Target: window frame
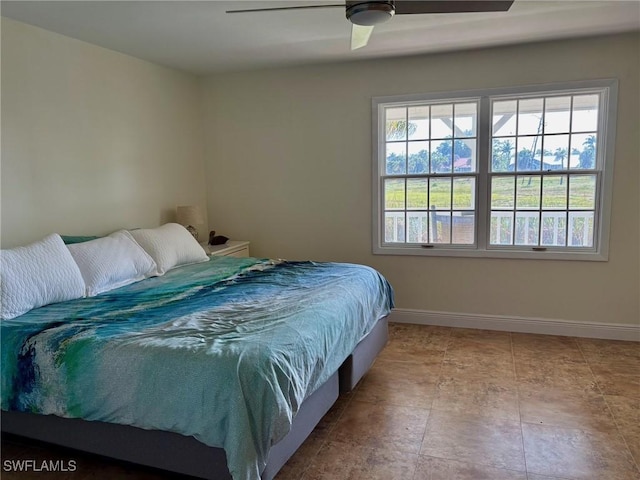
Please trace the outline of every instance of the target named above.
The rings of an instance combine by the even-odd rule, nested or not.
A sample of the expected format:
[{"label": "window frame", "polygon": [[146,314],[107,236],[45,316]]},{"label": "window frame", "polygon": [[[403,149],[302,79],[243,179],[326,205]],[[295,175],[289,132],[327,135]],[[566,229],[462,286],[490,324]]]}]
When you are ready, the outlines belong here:
[{"label": "window frame", "polygon": [[[372,97],[372,231],[373,253],[383,255],[400,255],[564,260],[608,261],[609,240],[615,147],[618,79],[597,79],[579,81],[469,90],[449,91],[426,94],[416,94]],[[492,174],[490,170],[492,133],[492,100],[517,96],[521,98],[559,95],[563,93],[570,95],[593,93],[601,94],[598,110],[598,144],[595,169],[588,172],[597,175],[593,233],[593,247],[544,246],[542,251],[539,246],[511,245],[490,245],[490,183]],[[471,245],[433,244],[426,246],[413,243],[384,243],[384,193],[386,128],[384,112],[386,107],[403,107],[436,103],[459,103],[477,101],[479,105],[476,129],[477,140],[475,218],[475,243]],[[455,178],[455,171],[450,175]],[[529,174],[537,172],[522,172]]]}]

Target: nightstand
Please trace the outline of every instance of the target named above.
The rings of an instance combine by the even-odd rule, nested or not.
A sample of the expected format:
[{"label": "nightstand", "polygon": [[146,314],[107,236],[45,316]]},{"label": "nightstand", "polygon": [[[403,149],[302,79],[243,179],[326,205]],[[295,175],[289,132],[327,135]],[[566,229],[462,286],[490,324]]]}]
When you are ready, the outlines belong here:
[{"label": "nightstand", "polygon": [[225,244],[219,245],[213,245],[201,244],[208,255],[215,256],[245,257],[249,257],[249,241],[229,240]]}]

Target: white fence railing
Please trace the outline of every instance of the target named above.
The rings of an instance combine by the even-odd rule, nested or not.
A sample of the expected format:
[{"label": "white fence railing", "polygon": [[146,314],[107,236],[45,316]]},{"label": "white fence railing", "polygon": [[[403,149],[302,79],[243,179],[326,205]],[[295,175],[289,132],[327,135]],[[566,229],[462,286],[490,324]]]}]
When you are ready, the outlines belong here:
[{"label": "white fence railing", "polygon": [[[593,246],[593,229],[594,213],[589,211],[560,212],[550,211],[523,211],[511,212],[491,211],[490,240],[491,245],[513,245],[589,247]],[[437,211],[425,212],[385,212],[385,242],[402,243],[441,243],[474,244],[475,216],[456,212]],[[542,223],[542,232],[540,232],[540,223]]]},{"label": "white fence railing", "polygon": [[[593,246],[593,222],[594,216],[593,212],[578,211],[574,212],[534,211],[530,212],[522,211],[515,212],[515,225],[513,212],[500,212],[492,211],[491,216],[491,244],[498,245],[529,245],[587,247]],[[540,232],[540,223],[542,223],[542,232]]]}]

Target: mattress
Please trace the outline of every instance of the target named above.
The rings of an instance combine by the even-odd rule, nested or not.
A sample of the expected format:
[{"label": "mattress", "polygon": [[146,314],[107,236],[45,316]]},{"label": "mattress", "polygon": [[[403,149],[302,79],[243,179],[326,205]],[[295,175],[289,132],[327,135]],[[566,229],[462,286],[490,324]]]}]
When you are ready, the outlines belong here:
[{"label": "mattress", "polygon": [[334,373],[357,344],[392,307],[392,290],[384,278],[372,268],[349,264],[275,261],[246,258],[212,257],[212,261],[173,270],[164,275],[93,297],[43,307],[0,325],[2,344],[2,409],[107,422],[192,436],[206,445],[224,448],[233,479],[257,479],[266,463],[270,447],[286,435],[302,402]]}]

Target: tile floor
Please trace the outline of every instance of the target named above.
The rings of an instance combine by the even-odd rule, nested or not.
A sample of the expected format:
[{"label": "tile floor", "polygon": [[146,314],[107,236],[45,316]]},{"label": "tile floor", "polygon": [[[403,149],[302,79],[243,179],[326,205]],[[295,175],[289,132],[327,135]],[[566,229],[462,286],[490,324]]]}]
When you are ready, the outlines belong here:
[{"label": "tile floor", "polygon": [[[302,446],[279,473],[276,480],[446,480],[550,480],[555,479],[640,480],[640,343],[400,324],[390,324],[390,342],[355,391],[342,396]],[[22,442],[14,438],[3,438],[3,459],[20,458],[75,459],[79,465],[73,474],[2,474],[2,478],[93,479],[111,478],[150,479],[171,477],[156,471]]]}]

